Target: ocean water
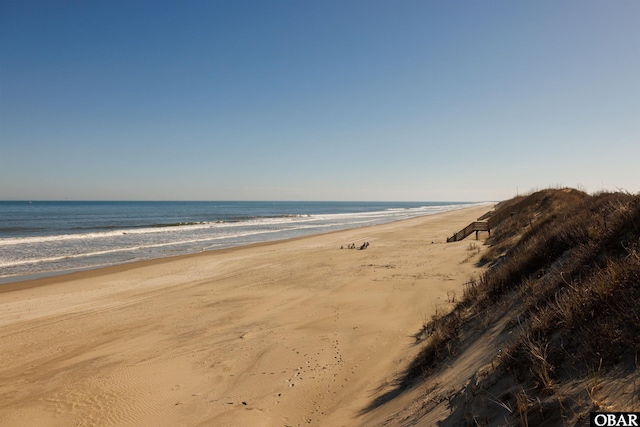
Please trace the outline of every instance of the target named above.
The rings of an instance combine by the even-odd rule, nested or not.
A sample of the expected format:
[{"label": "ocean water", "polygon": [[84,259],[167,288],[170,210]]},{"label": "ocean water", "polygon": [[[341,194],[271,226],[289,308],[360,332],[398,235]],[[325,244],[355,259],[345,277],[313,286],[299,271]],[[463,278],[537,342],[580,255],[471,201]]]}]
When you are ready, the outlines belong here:
[{"label": "ocean water", "polygon": [[32,202],[0,201],[0,284],[30,278],[135,261],[244,245],[383,223],[458,209],[474,205],[467,203],[410,202],[112,202],[46,201]]}]

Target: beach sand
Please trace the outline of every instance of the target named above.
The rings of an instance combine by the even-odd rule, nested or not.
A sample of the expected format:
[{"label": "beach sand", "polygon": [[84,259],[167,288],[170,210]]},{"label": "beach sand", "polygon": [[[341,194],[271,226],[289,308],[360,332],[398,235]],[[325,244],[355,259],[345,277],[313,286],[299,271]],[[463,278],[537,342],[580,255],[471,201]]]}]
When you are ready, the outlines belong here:
[{"label": "beach sand", "polygon": [[[391,389],[393,381],[419,350],[414,335],[436,311],[443,312],[451,308],[453,298],[461,296],[465,281],[478,272],[473,236],[462,242],[444,243],[447,237],[492,208],[488,205],[386,224],[290,240],[120,266],[0,286],[0,426],[330,426],[375,425],[384,421],[385,408],[365,410],[375,399]],[[371,244],[367,250],[339,249],[353,243],[359,245],[366,241]]]}]

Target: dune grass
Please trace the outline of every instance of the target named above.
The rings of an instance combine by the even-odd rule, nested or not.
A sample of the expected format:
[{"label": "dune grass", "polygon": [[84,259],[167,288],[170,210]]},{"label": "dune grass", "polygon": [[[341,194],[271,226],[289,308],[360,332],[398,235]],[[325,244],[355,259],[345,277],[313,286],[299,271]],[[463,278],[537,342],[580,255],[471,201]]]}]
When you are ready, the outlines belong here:
[{"label": "dune grass", "polygon": [[[487,329],[495,324],[495,318],[508,316],[500,350],[491,364],[495,368],[489,377],[475,385],[474,399],[488,399],[489,391],[502,379],[508,379],[509,388],[500,391],[500,407],[513,409],[502,417],[515,425],[536,425],[542,422],[575,425],[583,422],[591,410],[640,410],[640,395],[634,381],[638,374],[640,346],[640,196],[617,192],[592,195],[569,189],[541,190],[539,202],[515,213],[493,230],[480,262],[488,267],[481,277],[468,283],[464,294],[450,313],[433,317],[416,336],[425,342],[425,347],[409,367],[401,383],[407,386],[437,370],[444,361],[454,358],[462,344],[460,337],[465,328]],[[623,399],[608,398],[602,384],[605,377],[612,388],[633,390]],[[464,419],[485,420],[479,424],[492,425],[492,414],[466,414]],[[479,405],[467,405],[467,413]],[[486,390],[488,394],[478,393],[477,389]]]}]

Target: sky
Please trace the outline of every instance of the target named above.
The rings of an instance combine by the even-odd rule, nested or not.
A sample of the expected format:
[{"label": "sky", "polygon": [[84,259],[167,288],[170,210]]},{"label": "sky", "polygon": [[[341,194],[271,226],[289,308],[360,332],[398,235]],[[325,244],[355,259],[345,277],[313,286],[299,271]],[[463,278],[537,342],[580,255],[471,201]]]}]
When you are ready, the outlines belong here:
[{"label": "sky", "polygon": [[249,200],[496,201],[548,187],[573,187],[592,193],[600,191],[640,191],[640,0],[542,0],[530,1],[356,0],[64,1],[0,0],[0,200]]}]

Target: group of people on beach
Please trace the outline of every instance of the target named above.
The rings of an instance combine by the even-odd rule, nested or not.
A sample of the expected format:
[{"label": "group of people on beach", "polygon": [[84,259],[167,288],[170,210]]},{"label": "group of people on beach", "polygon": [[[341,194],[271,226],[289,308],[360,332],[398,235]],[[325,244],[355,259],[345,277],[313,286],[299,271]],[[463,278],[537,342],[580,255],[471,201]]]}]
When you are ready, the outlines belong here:
[{"label": "group of people on beach", "polygon": [[[347,249],[356,249],[363,250],[369,247],[369,242],[364,242],[361,246],[357,247],[356,247],[355,243],[353,243],[347,246]],[[344,246],[341,246],[341,249],[344,249]]]}]

